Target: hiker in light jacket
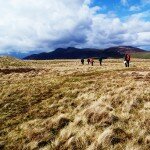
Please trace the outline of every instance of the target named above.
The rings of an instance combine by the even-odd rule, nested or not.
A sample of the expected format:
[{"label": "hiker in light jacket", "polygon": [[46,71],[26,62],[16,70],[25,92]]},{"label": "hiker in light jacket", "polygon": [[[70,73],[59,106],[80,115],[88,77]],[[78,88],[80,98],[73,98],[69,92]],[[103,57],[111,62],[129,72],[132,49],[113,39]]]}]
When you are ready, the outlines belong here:
[{"label": "hiker in light jacket", "polygon": [[94,62],[93,58],[91,58],[90,61],[90,62],[93,67]]}]

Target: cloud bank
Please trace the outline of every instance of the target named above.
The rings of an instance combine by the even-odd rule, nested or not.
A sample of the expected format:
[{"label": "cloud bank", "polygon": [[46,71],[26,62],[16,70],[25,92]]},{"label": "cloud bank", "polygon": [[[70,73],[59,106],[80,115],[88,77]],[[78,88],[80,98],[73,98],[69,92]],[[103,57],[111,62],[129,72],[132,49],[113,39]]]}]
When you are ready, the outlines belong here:
[{"label": "cloud bank", "polygon": [[[63,0],[59,1],[51,0],[23,0],[25,1],[17,0],[0,0],[0,6],[1,10],[0,15],[0,54],[12,52],[19,52],[26,53],[34,51],[45,51],[52,50],[58,47],[66,47],[70,46],[83,47],[105,48],[110,46],[125,45],[129,45],[141,47],[145,48],[149,47],[150,39],[147,37],[150,37],[150,22],[145,18],[148,18],[150,14],[150,11],[145,11],[121,18],[118,17],[114,14],[110,13],[104,14],[100,13],[100,6],[90,6],[91,2],[90,0]],[[122,1],[124,5],[127,1]]]}]

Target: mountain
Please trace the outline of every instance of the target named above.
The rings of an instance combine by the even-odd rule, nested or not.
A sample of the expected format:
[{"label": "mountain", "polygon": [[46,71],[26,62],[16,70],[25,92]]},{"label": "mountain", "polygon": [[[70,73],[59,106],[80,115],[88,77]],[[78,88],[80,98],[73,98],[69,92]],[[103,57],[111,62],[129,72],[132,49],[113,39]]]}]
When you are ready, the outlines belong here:
[{"label": "mountain", "polygon": [[105,52],[118,52],[122,54],[129,53],[133,53],[142,52],[146,52],[146,51],[139,48],[134,47],[130,46],[120,46],[116,47],[113,47],[105,49]]},{"label": "mountain", "polygon": [[117,47],[113,47],[102,50],[98,49],[93,49],[89,48],[81,49],[72,47],[64,48],[59,48],[54,51],[50,52],[45,52],[37,54],[34,54],[26,57],[23,59],[36,60],[41,60],[58,59],[79,59],[83,58],[98,57],[103,57],[108,58],[106,57],[117,58],[121,58],[123,57],[125,53],[130,53],[145,52],[144,50],[137,48],[129,46],[119,46]]},{"label": "mountain", "polygon": [[54,51],[46,53],[46,52],[38,54],[34,54],[24,58],[25,59],[34,59],[41,60],[45,59],[43,60],[48,59],[74,59],[83,58],[92,57],[96,57],[102,54],[102,51],[97,49],[88,49],[90,48],[85,49],[81,49],[72,47],[67,47],[69,48],[64,49],[66,48],[59,48]]}]

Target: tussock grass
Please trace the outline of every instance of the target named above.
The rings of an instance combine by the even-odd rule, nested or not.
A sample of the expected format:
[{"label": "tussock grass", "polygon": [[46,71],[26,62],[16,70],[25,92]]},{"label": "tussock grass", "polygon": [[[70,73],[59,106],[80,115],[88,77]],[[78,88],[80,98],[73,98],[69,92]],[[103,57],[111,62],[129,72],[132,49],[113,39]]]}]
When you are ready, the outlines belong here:
[{"label": "tussock grass", "polygon": [[130,68],[125,68],[122,60],[105,60],[103,66],[99,66],[98,62],[95,63],[93,67],[87,65],[82,66],[78,60],[29,61],[23,61],[7,57],[0,58],[0,64],[1,68],[0,73],[0,149],[9,149],[20,150],[24,149],[63,150],[127,150],[131,149],[142,150],[148,150],[150,147],[150,96],[150,60],[133,59]]}]

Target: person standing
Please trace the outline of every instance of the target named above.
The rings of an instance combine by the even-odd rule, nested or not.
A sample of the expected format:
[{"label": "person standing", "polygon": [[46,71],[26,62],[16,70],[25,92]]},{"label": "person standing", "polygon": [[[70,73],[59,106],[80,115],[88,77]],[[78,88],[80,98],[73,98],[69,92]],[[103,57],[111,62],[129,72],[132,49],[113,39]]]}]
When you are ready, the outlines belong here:
[{"label": "person standing", "polygon": [[89,57],[87,60],[89,66],[90,61]]},{"label": "person standing", "polygon": [[84,59],[82,57],[81,62],[81,64],[84,65]]},{"label": "person standing", "polygon": [[99,58],[100,66],[102,66],[102,57]]},{"label": "person standing", "polygon": [[90,62],[93,67],[94,62],[93,58],[91,58],[90,61]]},{"label": "person standing", "polygon": [[125,67],[129,67],[130,59],[130,55],[129,54],[125,54]]}]

